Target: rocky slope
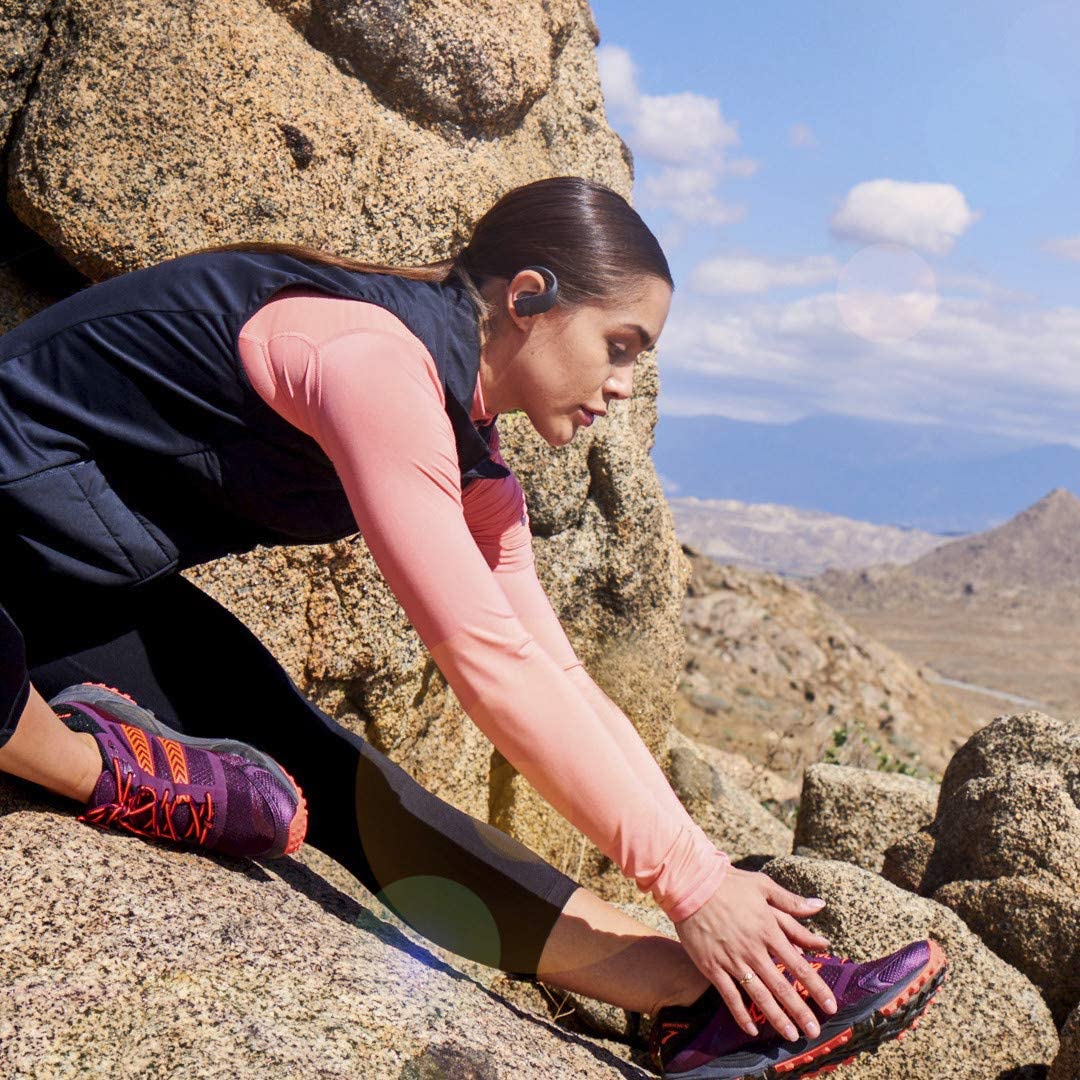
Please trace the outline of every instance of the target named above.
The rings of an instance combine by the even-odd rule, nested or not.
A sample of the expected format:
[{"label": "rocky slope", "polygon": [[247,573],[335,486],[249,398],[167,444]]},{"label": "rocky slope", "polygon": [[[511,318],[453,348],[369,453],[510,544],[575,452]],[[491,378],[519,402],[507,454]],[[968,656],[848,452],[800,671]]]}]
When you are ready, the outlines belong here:
[{"label": "rocky slope", "polygon": [[939,772],[969,732],[951,704],[898,654],[859,632],[813,594],[793,582],[776,575],[721,565],[688,549],[693,571],[682,616],[686,647],[676,721],[685,732],[720,748],[736,751],[788,775],[799,775],[806,765],[821,760],[902,768],[923,776]]}]

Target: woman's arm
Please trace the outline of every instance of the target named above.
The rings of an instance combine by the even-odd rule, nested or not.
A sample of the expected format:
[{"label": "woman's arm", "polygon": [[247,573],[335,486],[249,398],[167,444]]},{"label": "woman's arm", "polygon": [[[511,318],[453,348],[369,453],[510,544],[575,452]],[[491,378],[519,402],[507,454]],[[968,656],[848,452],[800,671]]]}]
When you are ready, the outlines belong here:
[{"label": "woman's arm", "polygon": [[262,396],[320,443],[338,471],[360,529],[379,568],[469,716],[554,808],[586,834],[676,920],[687,916],[713,894],[729,864],[680,806],[642,783],[628,751],[599,718],[565,670],[547,654],[517,616],[466,524],[455,443],[434,361],[415,336],[382,328],[339,333],[325,340],[312,333],[285,333],[267,341],[262,363],[275,385]]},{"label": "woman's arm", "polygon": [[[499,585],[521,623],[565,674],[622,748],[642,788],[651,792],[661,804],[667,804],[674,815],[684,810],[657,761],[649,751],[632,722],[591,677],[576,654],[537,576],[525,497],[519,481],[512,475],[503,479],[475,481],[465,491],[463,501],[467,524]],[[504,466],[496,430],[492,458]]]}]

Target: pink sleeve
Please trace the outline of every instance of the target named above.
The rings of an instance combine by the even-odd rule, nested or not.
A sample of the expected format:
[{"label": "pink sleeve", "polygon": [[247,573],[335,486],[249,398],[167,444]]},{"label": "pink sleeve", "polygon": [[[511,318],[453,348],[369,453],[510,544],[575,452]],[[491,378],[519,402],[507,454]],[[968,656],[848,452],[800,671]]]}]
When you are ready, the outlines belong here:
[{"label": "pink sleeve", "polygon": [[389,313],[351,300],[353,328],[328,330],[325,318],[305,317],[305,301],[292,299],[286,326],[278,319],[271,336],[241,335],[241,357],[256,389],[282,416],[314,437],[335,465],[372,556],[468,715],[544,799],[585,834],[676,921],[691,915],[721,883],[729,862],[685,812],[628,720],[613,706],[603,705],[589,679],[566,669],[573,650],[553,632],[554,615],[535,578],[523,500],[516,479],[474,481],[462,494],[456,446],[435,364],[423,345]]},{"label": "pink sleeve", "polygon": [[[666,806],[673,822],[683,821],[694,836],[693,842],[706,863],[715,847],[698,824],[689,817],[655,758],[649,751],[630,719],[593,680],[578,658],[536,574],[531,533],[523,490],[513,474],[506,479],[475,482],[466,488],[464,498],[465,512],[471,531],[522,626],[561,669],[624,752],[641,789],[650,792],[660,806]],[[698,889],[674,900],[666,909],[675,921],[689,916],[705,902],[721,881],[729,863],[724,855],[722,869],[703,878]],[[506,464],[498,450],[497,430],[492,458],[501,464]],[[542,686],[532,692],[542,693]]]}]

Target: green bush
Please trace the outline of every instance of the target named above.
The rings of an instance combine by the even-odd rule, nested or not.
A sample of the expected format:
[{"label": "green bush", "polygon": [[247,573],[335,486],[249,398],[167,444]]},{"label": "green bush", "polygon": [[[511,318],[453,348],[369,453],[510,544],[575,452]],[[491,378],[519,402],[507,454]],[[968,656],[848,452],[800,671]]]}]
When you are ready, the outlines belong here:
[{"label": "green bush", "polygon": [[[891,753],[876,736],[870,733],[861,720],[846,721],[832,731],[830,744],[825,750],[821,760],[827,763],[857,765],[861,767],[872,767],[884,772],[893,772],[914,777],[920,777],[920,770],[918,766]],[[849,747],[842,757],[838,752],[843,747]]]}]

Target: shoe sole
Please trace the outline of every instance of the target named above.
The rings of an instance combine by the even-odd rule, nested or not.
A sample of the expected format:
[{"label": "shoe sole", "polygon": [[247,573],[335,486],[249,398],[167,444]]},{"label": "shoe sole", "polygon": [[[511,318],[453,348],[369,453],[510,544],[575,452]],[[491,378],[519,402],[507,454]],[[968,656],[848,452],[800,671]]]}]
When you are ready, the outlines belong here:
[{"label": "shoe sole", "polygon": [[[947,975],[947,961],[943,950],[934,941],[929,940],[930,956],[926,964],[901,985],[892,987],[863,1008],[871,1008],[867,1014],[855,1020],[832,1018],[822,1025],[821,1041],[802,1050],[795,1042],[790,1049],[792,1056],[780,1062],[765,1062],[725,1066],[712,1061],[691,1071],[663,1074],[675,1080],[804,1080],[834,1071],[841,1065],[851,1063],[860,1052],[876,1053],[880,1045],[892,1038],[902,1041],[909,1030],[916,1027]],[[841,1030],[833,1030],[839,1022]]]},{"label": "shoe sole", "polygon": [[[303,844],[306,833],[308,813],[306,799],[299,785],[272,757],[241,741],[228,739],[198,738],[179,732],[160,721],[153,712],[122,691],[104,684],[89,682],[68,687],[50,700],[49,705],[76,704],[82,703],[105,708],[114,715],[154,734],[193,747],[217,753],[235,754],[263,768],[277,778],[281,785],[296,792],[296,808],[289,826],[285,845],[282,851],[273,850],[259,858],[274,858],[292,854]],[[128,703],[136,709],[137,713],[130,713]]]}]

